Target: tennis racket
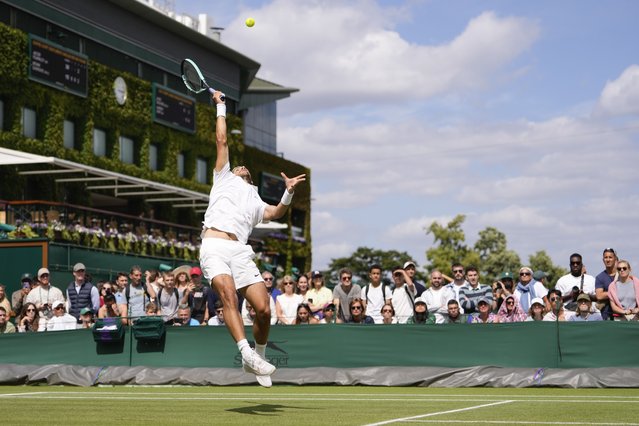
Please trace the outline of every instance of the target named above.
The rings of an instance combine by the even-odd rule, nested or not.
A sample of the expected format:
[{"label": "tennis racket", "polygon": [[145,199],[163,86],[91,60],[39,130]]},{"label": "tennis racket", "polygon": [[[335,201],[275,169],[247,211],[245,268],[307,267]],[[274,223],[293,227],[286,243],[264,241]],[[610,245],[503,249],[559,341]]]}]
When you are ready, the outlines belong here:
[{"label": "tennis racket", "polygon": [[[187,89],[197,94],[207,90],[212,94],[216,91],[208,85],[202,73],[193,60],[187,58],[182,61],[181,66],[181,72],[183,81]],[[222,101],[225,101],[225,95],[221,94]]]}]

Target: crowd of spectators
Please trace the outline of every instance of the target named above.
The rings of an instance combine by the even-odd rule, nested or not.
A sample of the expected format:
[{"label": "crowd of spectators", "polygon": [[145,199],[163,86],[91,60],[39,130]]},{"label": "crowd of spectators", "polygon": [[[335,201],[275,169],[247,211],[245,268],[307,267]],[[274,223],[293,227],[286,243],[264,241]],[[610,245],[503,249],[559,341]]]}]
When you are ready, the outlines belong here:
[{"label": "crowd of spectators", "polygon": [[[430,271],[428,286],[416,281],[416,264],[410,261],[389,271],[393,281],[389,284],[383,282],[384,271],[380,265],[371,265],[368,272],[369,280],[364,286],[354,283],[353,273],[348,267],[339,271],[338,282],[332,290],[326,287],[322,271],[313,271],[299,276],[285,275],[279,279],[269,271],[263,271],[262,277],[271,297],[271,323],[282,325],[319,324],[426,324],[468,323],[472,324],[535,321],[639,321],[639,278],[633,277],[630,262],[618,258],[613,248],[603,250],[604,271],[595,276],[588,274],[579,253],[570,256],[570,273],[559,278],[554,286],[547,282],[546,274],[523,265],[514,276],[510,271],[503,272],[497,280],[489,284],[481,283],[480,271],[472,265],[452,264],[449,276],[439,270]],[[0,283],[0,333],[22,333],[91,328],[96,319],[118,317],[126,324],[144,316],[160,316],[168,326],[223,326],[225,308],[215,291],[204,283],[201,268],[183,266],[171,271],[158,272],[134,266],[126,273],[121,271],[113,281],[103,281],[93,284],[84,264],[78,262],[73,266],[69,284],[61,289],[50,283],[50,271],[41,267],[34,278],[28,273],[22,274],[20,288],[9,297],[5,293],[5,286]],[[239,304],[244,325],[252,325],[256,313],[247,301],[241,300]]]}]

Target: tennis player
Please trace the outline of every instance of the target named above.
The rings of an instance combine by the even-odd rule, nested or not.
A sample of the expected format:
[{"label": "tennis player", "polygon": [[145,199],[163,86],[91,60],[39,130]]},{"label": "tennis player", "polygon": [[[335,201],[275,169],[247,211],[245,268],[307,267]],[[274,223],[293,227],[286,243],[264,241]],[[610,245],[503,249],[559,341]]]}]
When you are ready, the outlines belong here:
[{"label": "tennis player", "polygon": [[[223,313],[225,322],[241,353],[244,371],[255,374],[259,384],[268,388],[272,385],[271,374],[277,369],[264,358],[269,333],[271,316],[268,292],[257,267],[253,260],[255,255],[247,240],[254,227],[261,222],[266,222],[283,216],[291,202],[296,185],[306,180],[305,174],[290,178],[281,172],[286,188],[280,202],[277,206],[270,205],[261,200],[251,178],[249,170],[243,166],[237,166],[231,170],[229,163],[229,150],[227,142],[226,111],[226,104],[221,98],[222,92],[216,91],[212,97],[217,107],[216,132],[217,155],[209,204],[204,217],[200,261],[204,276],[218,293],[223,303]],[[256,312],[256,318],[253,325],[253,335],[255,342],[255,351],[250,347],[246,338],[243,324],[238,307],[237,289],[247,299]]]}]

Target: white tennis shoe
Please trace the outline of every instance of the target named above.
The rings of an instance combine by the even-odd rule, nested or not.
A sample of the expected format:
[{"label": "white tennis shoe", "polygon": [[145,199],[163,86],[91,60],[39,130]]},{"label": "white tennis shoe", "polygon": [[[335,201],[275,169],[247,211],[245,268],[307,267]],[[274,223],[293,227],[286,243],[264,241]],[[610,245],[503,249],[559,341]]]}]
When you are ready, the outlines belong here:
[{"label": "white tennis shoe", "polygon": [[244,372],[255,374],[257,380],[260,385],[264,387],[271,387],[272,383],[271,376],[277,368],[265,360],[252,349],[249,356],[242,356],[242,364]]}]

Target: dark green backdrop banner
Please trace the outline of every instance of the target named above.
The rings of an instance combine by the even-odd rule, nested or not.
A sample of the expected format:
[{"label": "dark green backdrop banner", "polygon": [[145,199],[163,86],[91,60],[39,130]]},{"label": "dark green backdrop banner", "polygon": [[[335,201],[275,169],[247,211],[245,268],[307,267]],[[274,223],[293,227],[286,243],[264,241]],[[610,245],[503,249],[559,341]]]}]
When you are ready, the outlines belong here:
[{"label": "dark green backdrop banner", "polygon": [[[420,326],[414,325],[368,326],[346,325],[280,326],[272,328],[267,354],[272,363],[281,368],[335,367],[343,368],[395,366],[467,367],[485,365],[503,367],[550,368],[611,367],[639,367],[639,323],[599,322],[579,323],[529,322],[524,323],[481,325],[440,325]],[[62,364],[92,366],[202,367],[211,368],[232,368],[241,366],[236,346],[224,327],[169,327],[164,341],[156,345],[137,342],[128,329],[122,343],[95,343],[89,330],[4,335],[0,335],[0,364],[11,363],[37,365]]]}]

